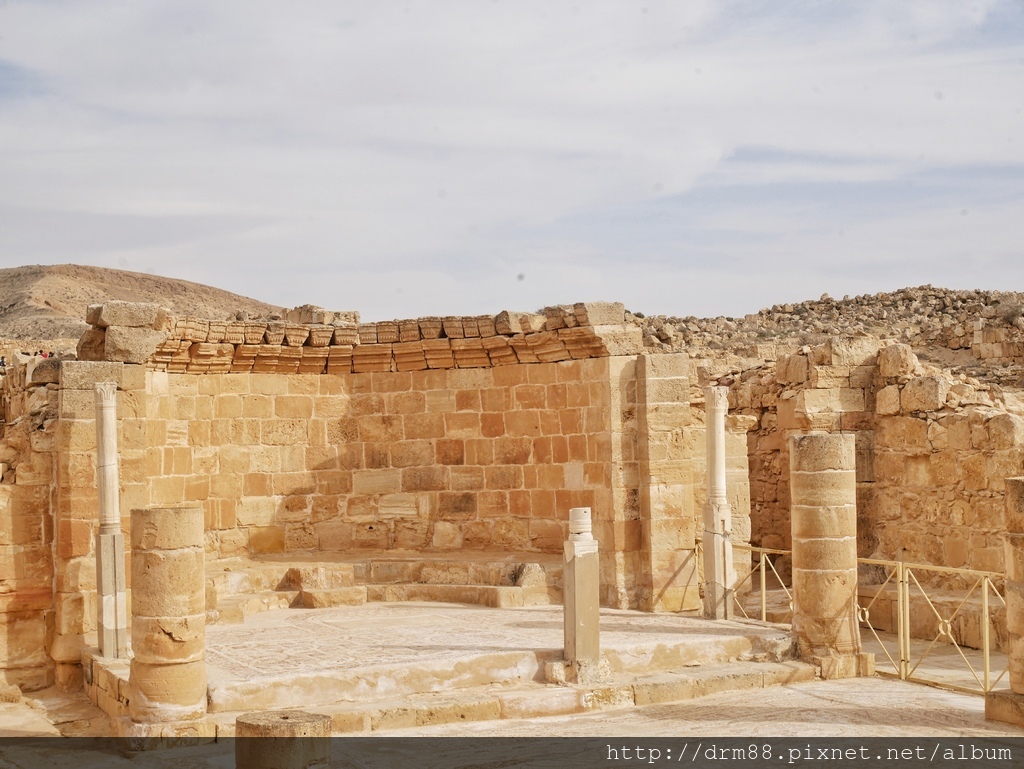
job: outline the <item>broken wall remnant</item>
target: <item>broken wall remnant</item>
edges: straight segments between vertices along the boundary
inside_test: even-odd
[[[94,390],[96,382],[116,382],[122,509],[189,504],[203,508],[205,559],[284,558],[301,554],[375,554],[391,548],[414,554],[558,554],[567,533],[570,507],[592,507],[599,549],[602,605],[662,611],[700,609],[701,564],[696,551],[697,513],[706,503],[706,386],[728,386],[729,412],[725,419],[726,498],[731,509],[733,540],[787,549],[790,523],[789,436],[811,430],[855,434],[859,555],[1001,571],[1004,477],[1024,473],[1024,409],[1010,392],[921,362],[908,346],[869,337],[834,337],[811,347],[764,342],[743,351],[658,352],[620,305],[582,304],[529,313],[359,323],[357,317],[307,308],[271,321],[219,321],[174,318],[149,305],[92,308],[80,359],[11,366],[2,386],[6,427],[0,446],[0,516],[12,516],[0,553],[10,566],[0,577],[0,620],[7,629],[2,674],[26,687],[82,685],[81,656],[97,631],[96,537],[98,503]],[[749,571],[748,555],[739,547],[734,560],[740,579]]]
[[[202,509],[196,507],[166,507],[131,510],[131,535],[133,600],[132,604],[132,652],[129,682],[128,718],[119,719],[119,737],[213,737],[213,725],[206,722],[207,704],[207,675],[205,657],[205,588]]]
[[[803,431],[850,432],[856,436],[858,511],[858,550],[859,556],[996,572],[1003,572],[1004,479],[1024,472],[1024,405],[1016,396],[965,375],[956,376],[921,362],[908,345],[865,338],[837,338],[781,356],[776,364],[749,370],[733,390],[738,412],[757,418],[759,427],[749,434],[754,541],[766,547],[785,548],[789,529],[790,492],[788,458],[784,445],[789,436]]]
[[[691,404],[693,367],[686,355],[643,355],[637,328],[624,323],[622,305],[583,304],[534,314],[504,313],[488,318],[445,318],[356,325],[352,316],[312,316],[269,322],[218,322],[171,318],[157,308],[121,305],[89,309],[93,331],[83,337],[82,354],[103,359],[55,361],[46,384],[20,388],[16,368],[4,383],[9,440],[46,392],[45,441],[18,444],[18,481],[40,483],[32,515],[54,531],[39,546],[53,542],[54,566],[31,583],[4,582],[24,600],[38,591],[37,647],[46,651],[33,663],[67,690],[83,686],[81,659],[93,655],[97,630],[96,540],[99,500],[94,392],[97,382],[115,383],[121,510],[188,505],[202,508],[205,560],[365,553],[370,558],[389,549],[435,557],[444,554],[542,556],[560,553],[568,531],[568,509],[589,506],[600,551],[600,600],[606,606],[676,611],[700,606],[695,534],[693,466],[702,460],[701,404]],[[324,367],[298,366],[310,349],[326,355]],[[735,510],[747,521],[745,476]],[[129,702],[118,694],[112,708],[127,709]],[[167,337],[145,357],[157,334]],[[177,341],[177,353],[168,356],[168,340]]]
[[[872,673],[869,661],[862,656],[858,612],[858,573],[856,543],[856,499],[855,440],[852,434],[809,433],[790,437],[792,508],[793,627],[801,657],[818,665],[824,678],[840,678]]]
[[[985,718],[1024,726],[1024,477],[1006,478],[1006,516],[1007,522],[1006,545],[1008,556],[1005,587],[1006,605],[1006,622],[1008,634],[1008,667],[1009,690],[986,691]]]

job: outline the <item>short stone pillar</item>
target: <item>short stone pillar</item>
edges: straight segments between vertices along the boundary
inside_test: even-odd
[[[792,559],[794,609],[792,626],[797,637],[800,656],[820,666],[822,678],[841,678],[873,674],[873,655],[862,654],[858,619],[855,442],[854,434],[819,434],[795,435],[790,438]]]
[[[128,737],[213,737],[213,724],[206,721],[207,703],[207,678],[205,656],[204,514],[200,507],[135,509],[131,511],[132,579],[132,643],[134,656],[131,662],[129,684],[129,713],[132,725],[125,725]]]
[[[117,431],[116,400],[117,384],[113,382],[95,383],[96,430],[97,436],[97,475],[100,524],[96,539],[98,639],[101,657],[124,658],[128,657],[128,625],[125,576],[124,541],[121,529],[119,499],[120,494]]]
[[[734,616],[733,597],[733,586],[735,582],[731,537],[731,508],[727,499],[726,482],[726,444],[725,421],[728,410],[728,386],[705,387],[707,487],[707,498],[703,512],[704,530],[702,540],[704,579],[704,617],[714,619],[730,619]]]
[[[330,716],[293,710],[278,710],[243,714],[236,719],[235,744],[235,765],[237,769],[309,769],[315,766],[328,766],[330,759],[330,739],[332,722]]]
[[[564,660],[546,665],[545,673],[547,680],[559,683],[593,683],[605,679],[607,672],[601,660],[599,638],[600,578],[598,544],[592,534],[591,508],[571,508],[569,523],[569,538],[564,544],[563,592],[564,596]]]
[[[995,691],[986,694],[985,718],[1024,726],[1024,477],[1006,478],[1005,485],[1006,522],[1005,549],[1006,579],[1005,589],[1007,633],[1009,642],[1008,669],[1010,691]]]

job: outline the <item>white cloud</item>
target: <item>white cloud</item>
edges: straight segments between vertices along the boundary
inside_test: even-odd
[[[984,169],[1003,168],[1019,177],[1024,163],[1020,43],[1024,14],[1010,0],[841,3],[587,2],[266,2],[10,2],[0,12],[0,74],[17,73],[16,86],[0,92],[0,264],[72,260],[143,269],[208,282],[269,301],[355,307],[369,317],[485,311],[591,298],[626,299],[637,309],[689,314],[733,294],[751,309],[776,302],[772,280],[755,281],[739,293],[730,263],[754,257],[802,266],[783,280],[787,289],[816,295],[840,264],[878,264],[878,253],[933,254],[921,281],[910,268],[897,273],[915,284],[978,280],[977,272],[963,272],[957,254],[985,251],[1002,260],[1011,250],[1013,201],[988,201]],[[930,193],[925,180],[932,169],[979,170],[969,224],[944,224],[945,211],[967,206]],[[884,216],[849,202],[853,190],[905,185]],[[699,288],[679,291],[671,283],[700,271]],[[861,233],[836,244],[815,231]],[[664,214],[675,206],[687,232]],[[808,206],[807,184],[823,197]]]

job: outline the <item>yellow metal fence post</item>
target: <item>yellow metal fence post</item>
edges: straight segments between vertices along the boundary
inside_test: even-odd
[[[904,562],[900,561],[897,565],[897,611],[898,615],[897,628],[897,633],[899,649],[899,676],[902,681],[908,678],[910,657],[909,584]]]
[[[767,553],[763,551],[760,554],[760,577],[761,619],[762,623],[767,621],[767,602],[766,565]]]
[[[991,692],[990,671],[990,636],[989,613],[989,593],[990,579],[986,576],[983,583],[982,599],[981,638],[983,658],[983,686],[985,693]]]

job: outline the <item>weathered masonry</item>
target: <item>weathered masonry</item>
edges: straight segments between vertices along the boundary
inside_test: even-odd
[[[121,528],[126,538],[132,509],[201,507],[207,573],[254,561],[324,554],[339,557],[397,552],[436,559],[451,553],[485,562],[492,553],[524,563],[559,557],[568,534],[570,508],[591,507],[594,537],[600,542],[600,600],[604,606],[665,611],[701,608],[695,541],[701,537],[705,448],[703,400],[696,364],[683,354],[646,354],[638,328],[625,324],[622,304],[583,304],[528,314],[358,324],[353,317],[302,309],[283,322],[225,322],[170,318],[157,306],[112,302],[91,308],[77,360],[31,360],[10,369],[3,386],[4,415],[0,496],[0,679],[34,690],[54,682],[67,689],[82,686],[82,650],[97,644],[96,534],[100,525],[97,474],[96,383],[116,383]],[[746,432],[753,418],[726,420],[726,458],[733,541],[750,541]]]

